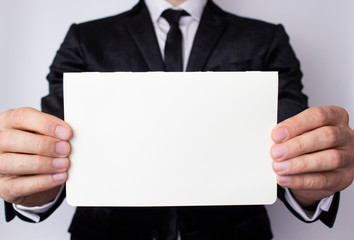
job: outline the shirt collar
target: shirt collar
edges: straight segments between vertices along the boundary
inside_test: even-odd
[[[146,5],[150,13],[153,22],[156,23],[160,17],[164,10],[172,8],[173,9],[179,9],[184,10],[190,14],[190,16],[199,21],[203,12],[205,6],[207,2],[207,0],[187,0],[178,6],[174,8],[172,4],[171,4],[165,0],[145,0]]]

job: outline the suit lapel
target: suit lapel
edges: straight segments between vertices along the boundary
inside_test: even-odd
[[[209,0],[206,6],[202,15],[198,29],[196,34],[191,52],[188,62],[187,71],[202,71],[205,65],[216,45],[226,28],[227,22],[223,18],[224,12],[211,1]]]
[[[158,44],[157,39],[151,18],[147,8],[143,0],[141,0],[132,10],[129,15],[125,24],[129,32],[134,40],[147,64],[151,72],[152,71],[164,71],[164,65],[161,53]]]

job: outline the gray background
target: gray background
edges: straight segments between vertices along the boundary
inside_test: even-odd
[[[334,104],[345,107],[352,118],[350,124],[354,127],[354,28],[354,2],[350,0],[333,1],[329,0],[299,0],[295,1],[287,0],[215,0],[223,9],[241,15],[265,20],[270,22],[283,24],[291,38],[291,42],[301,62],[304,76],[305,93],[310,96],[309,100],[311,106]],[[99,1],[89,0],[66,0],[56,1],[34,0],[29,1],[9,0],[0,0],[0,112],[10,108],[29,106],[39,109],[40,105],[40,98],[48,93],[48,88],[45,78],[50,64],[71,23],[80,22],[115,14],[130,8],[138,0],[103,0]],[[279,201],[268,207],[275,239],[299,240],[304,239],[354,239],[354,210],[353,212],[354,187],[352,186],[343,191],[341,203],[334,229],[329,229],[321,223],[307,224],[301,222],[291,215]],[[2,203],[0,209],[0,239],[44,239],[70,239],[67,231],[74,209],[65,203],[46,221],[39,224],[25,223],[17,219],[9,223],[5,223]]]

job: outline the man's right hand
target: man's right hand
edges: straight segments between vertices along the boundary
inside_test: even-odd
[[[60,119],[51,115],[43,113],[32,108],[18,108],[20,109],[9,110],[0,114],[0,197],[8,202],[30,207],[42,205],[51,201],[55,198],[59,191],[60,187],[67,179],[68,175],[70,146],[69,141],[72,136],[72,131],[69,125]]]

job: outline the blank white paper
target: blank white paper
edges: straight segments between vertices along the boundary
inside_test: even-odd
[[[272,168],[272,160],[270,156],[271,141],[271,131],[277,122],[278,74],[274,72],[189,72],[177,73],[151,72],[143,73],[118,72],[114,73],[64,73],[64,103],[65,121],[73,128],[73,137],[71,141],[72,151],[70,155],[71,166],[66,187],[68,204],[75,206],[190,206],[272,204],[276,199],[276,178]]]

